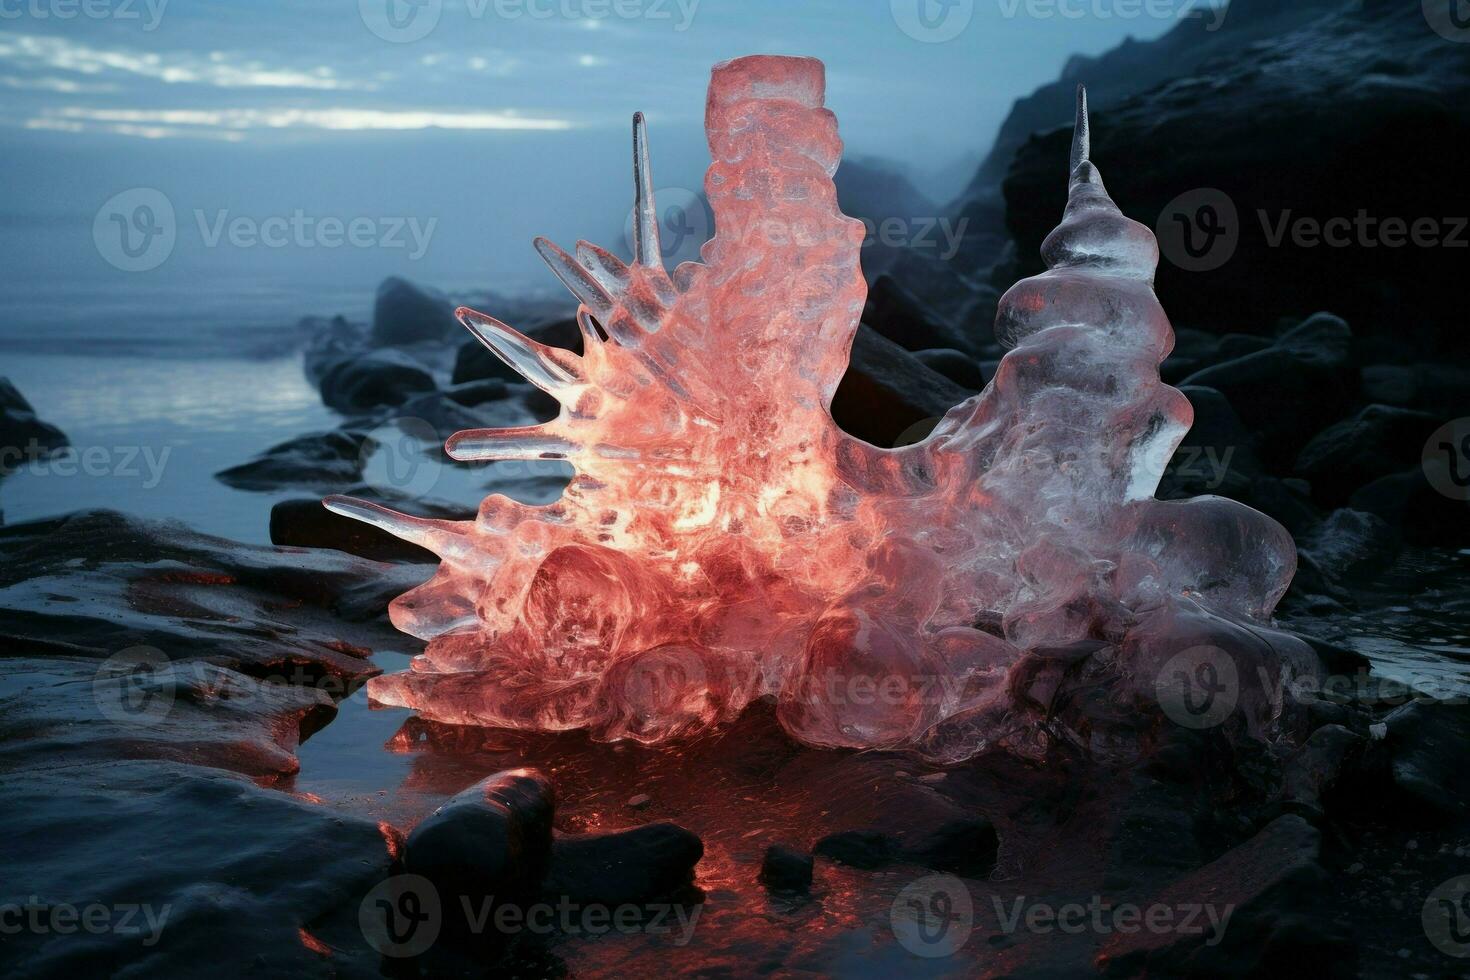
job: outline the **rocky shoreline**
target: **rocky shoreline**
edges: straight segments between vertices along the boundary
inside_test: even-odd
[[[767,702],[688,746],[644,748],[407,721],[390,744],[444,803],[396,823],[297,793],[299,750],[379,668],[373,656],[418,649],[386,620],[387,601],[429,576],[433,554],[321,509],[321,494],[346,492],[431,516],[463,519],[474,512],[417,475],[455,467],[439,446],[456,429],[531,424],[556,407],[458,329],[448,297],[397,278],[382,284],[371,323],[311,319],[303,370],[342,421],[222,469],[217,479],[240,491],[300,494],[271,507],[271,547],[246,545],[109,510],[0,527],[0,787],[7,802],[0,905],[49,926],[0,936],[0,960],[21,975],[480,975],[645,972],[652,961],[703,974],[842,972],[883,975],[937,962],[943,975],[1441,976],[1470,951],[1450,929],[1470,856],[1470,784],[1459,761],[1470,732],[1464,685],[1396,684],[1372,671],[1356,640],[1407,612],[1465,636],[1470,596],[1443,581],[1451,557],[1470,547],[1470,494],[1459,493],[1454,423],[1470,417],[1457,253],[1370,255],[1240,240],[1234,256],[1202,275],[1170,268],[1159,288],[1180,329],[1161,376],[1189,397],[1196,419],[1157,496],[1225,495],[1273,516],[1297,539],[1301,564],[1278,619],[1307,641],[1336,685],[1299,693],[1306,725],[1297,745],[1243,741],[1151,717],[1134,719],[1137,752],[1056,737],[1040,759],[994,751],[946,769],[893,753],[816,752],[783,735]],[[881,447],[909,444],[992,378],[1003,352],[991,330],[999,291],[1027,273],[1060,207],[1058,94],[1087,72],[1109,121],[1095,149],[1123,210],[1157,226],[1181,191],[1217,187],[1245,212],[1285,204],[1321,218],[1364,208],[1399,218],[1470,212],[1451,146],[1467,127],[1467,66],[1419,21],[1384,2],[1299,4],[1290,13],[1238,1],[1220,35],[1180,32],[1069,66],[1060,81],[1022,102],[955,212],[974,227],[951,263],[902,247],[883,252],[833,414],[845,430]],[[1050,703],[1077,650],[1044,650],[1024,679],[1042,715],[1080,730],[1119,723],[1108,703]],[[67,437],[0,378],[0,445],[66,452]],[[570,309],[506,301],[501,313],[547,344],[577,348]],[[567,476],[553,467],[509,481],[528,500],[555,500]],[[78,930],[76,914],[133,908],[130,929]],[[411,928],[434,908],[434,936],[420,948]],[[369,470],[385,454],[405,468],[387,481]],[[1400,583],[1399,570],[1427,555],[1422,576]],[[1190,150],[1139,158],[1142,145]]]

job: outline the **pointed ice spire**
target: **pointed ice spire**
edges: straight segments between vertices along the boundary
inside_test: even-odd
[[[1087,93],[1084,85],[1078,84],[1076,92],[1076,110],[1070,164],[1070,170],[1074,173],[1081,164],[1090,160],[1090,123],[1088,109]]]
[[[460,307],[455,314],[456,318],[490,351],[534,385],[563,401],[575,399],[575,390],[585,382],[574,354],[538,343],[499,321],[466,307]]]
[[[397,512],[376,503],[341,495],[330,495],[322,502],[330,512],[375,526],[403,540],[427,549],[443,558],[448,557],[462,547],[469,523],[418,517]]]
[[[644,114],[638,111],[633,118],[634,175],[635,191],[634,230],[634,262],[639,265],[662,267],[662,260],[658,217],[653,188]]]

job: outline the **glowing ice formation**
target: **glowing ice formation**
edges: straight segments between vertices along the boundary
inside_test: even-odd
[[[1023,748],[1059,735],[1104,749],[1115,728],[1154,724],[1160,679],[1193,671],[1233,704],[1226,723],[1259,736],[1280,726],[1287,701],[1269,696],[1272,682],[1313,662],[1306,645],[1266,625],[1295,568],[1294,542],[1270,518],[1221,497],[1164,504],[1151,498],[1165,465],[1193,419],[1189,402],[1157,374],[1174,336],[1151,287],[1158,249],[1149,230],[1118,212],[1089,158],[1086,104],[1080,93],[1068,207],[1042,250],[1049,272],[1017,284],[1001,302],[996,333],[1011,349],[986,391],[952,410],[924,443],[880,450],[841,432],[828,413],[865,300],[858,259],[865,227],[839,213],[832,177],[842,152],[834,116],[824,108],[824,67],[814,59],[757,56],[714,68],[705,118],[712,159],[705,186],[718,230],[701,257],[668,275],[662,267],[643,118],[634,117],[636,244],[632,265],[584,242],[570,255],[543,239],[535,247],[579,301],[584,355],[545,347],[486,315],[461,309],[460,320],[490,349],[562,404],[559,418],[538,427],[458,432],[446,446],[458,460],[569,459],[578,473],[558,503],[534,507],[491,495],[474,521],[423,520],[339,496],[326,505],[440,554],[435,578],[392,603],[393,623],[429,643],[409,671],[372,680],[371,696],[444,722],[548,730],[589,728],[597,738],[663,741],[734,718],[754,697],[776,695],[782,724],[800,740],[822,746],[911,747],[941,759],[960,759],[997,742]]]

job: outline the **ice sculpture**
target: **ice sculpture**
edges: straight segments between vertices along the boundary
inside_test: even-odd
[[[1149,230],[1118,212],[1089,157],[1088,120],[1081,92],[1065,218],[1042,248],[1049,271],[1014,286],[1001,302],[996,332],[1011,349],[985,392],[954,408],[922,444],[882,450],[842,433],[828,414],[865,301],[859,258],[865,227],[839,212],[832,178],[842,152],[834,115],[824,107],[824,66],[814,59],[758,56],[717,65],[708,92],[706,125],[712,161],[704,183],[717,227],[699,262],[663,269],[643,118],[634,116],[635,247],[631,265],[584,241],[573,255],[542,239],[535,248],[579,301],[584,354],[545,347],[490,317],[462,308],[460,321],[493,352],[562,404],[557,419],[536,427],[458,432],[446,445],[458,460],[567,459],[578,472],[559,502],[536,507],[491,495],[472,522],[421,519],[341,496],[326,505],[441,555],[438,574],[391,604],[394,624],[429,643],[408,671],[372,680],[371,697],[444,722],[547,730],[590,729],[596,737],[654,742],[691,734],[736,716],[754,697],[776,695],[782,724],[798,739],[821,746],[908,747],[951,761],[998,743],[1033,749],[1060,735],[1105,749],[1118,732],[1159,724],[1156,683],[1171,660],[1235,678],[1229,726],[1258,735],[1280,729],[1291,700],[1276,695],[1283,680],[1311,666],[1310,650],[1267,624],[1295,569],[1295,547],[1285,531],[1265,516],[1220,497],[1165,504],[1151,494],[1193,415],[1188,401],[1158,378],[1174,336],[1151,287],[1158,249]]]

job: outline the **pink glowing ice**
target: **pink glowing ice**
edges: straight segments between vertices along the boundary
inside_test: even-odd
[[[631,265],[585,242],[571,255],[541,239],[536,248],[580,302],[584,355],[544,347],[488,316],[462,309],[460,319],[490,349],[563,404],[559,417],[539,427],[458,432],[446,448],[458,460],[568,459],[578,472],[558,503],[534,507],[491,495],[471,522],[420,519],[337,496],[327,506],[433,550],[443,559],[435,578],[392,603],[393,623],[429,643],[409,671],[373,680],[370,695],[444,722],[544,730],[589,729],[599,738],[655,742],[697,732],[735,716],[755,697],[775,695],[781,721],[796,738],[821,746],[910,747],[952,761],[999,742],[1022,747],[1059,734],[1094,745],[1113,736],[1102,719],[1157,713],[1155,682],[1173,660],[1198,668],[1201,648],[1248,661],[1266,680],[1311,663],[1306,645],[1268,627],[1296,566],[1293,541],[1270,518],[1221,497],[1164,504],[1151,495],[1193,416],[1188,400],[1158,379],[1174,335],[1151,287],[1158,250],[1150,231],[1119,213],[1089,158],[1085,101],[1080,98],[1066,215],[1042,247],[1049,272],[1016,284],[1001,302],[996,333],[1011,348],[986,391],[953,409],[922,444],[880,450],[843,433],[828,414],[866,298],[858,258],[865,227],[839,212],[832,179],[842,151],[818,60],[761,56],[717,65],[708,92],[706,127],[713,161],[704,183],[718,228],[701,257],[668,275],[662,268],[643,121],[635,116],[636,245]],[[1262,687],[1239,691],[1235,725],[1258,736],[1282,724],[1283,701]]]

